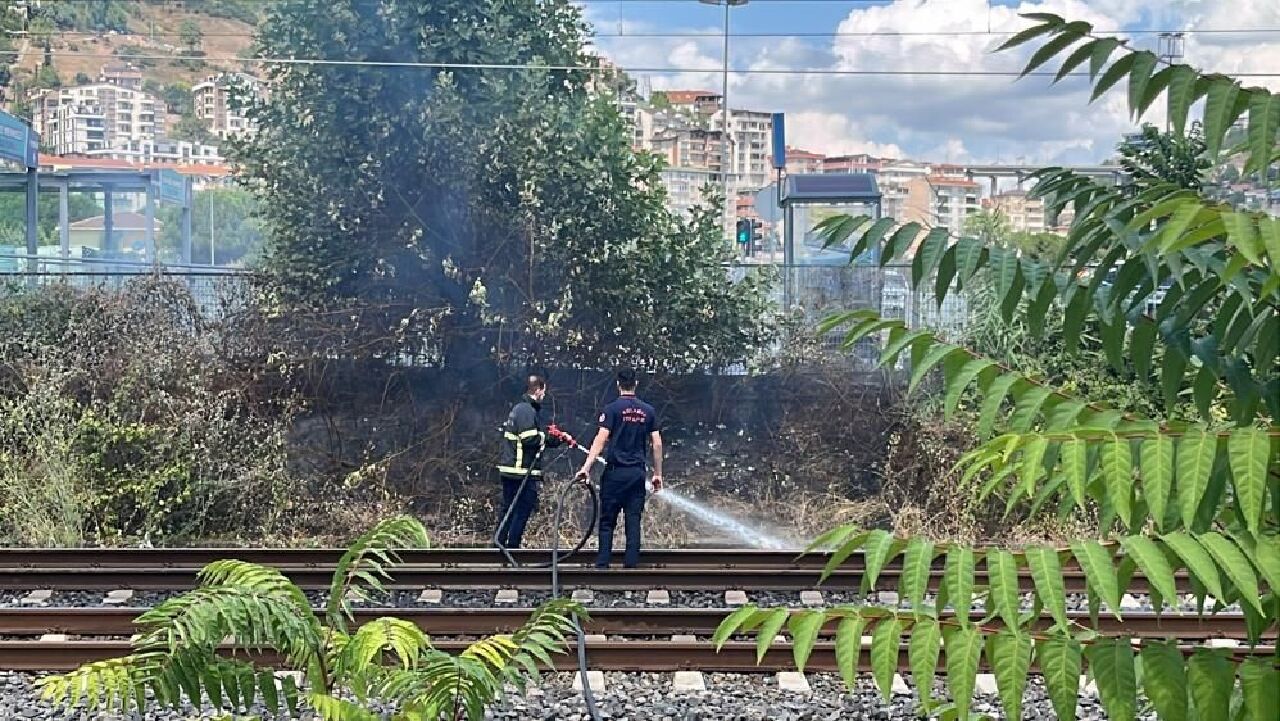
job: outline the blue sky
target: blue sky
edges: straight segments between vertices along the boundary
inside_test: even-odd
[[[846,33],[837,37],[731,37],[730,66],[742,70],[817,68],[842,71],[896,70],[1019,70],[1031,50],[993,55],[988,51],[1026,24],[1018,12],[1055,12],[1069,18],[1092,21],[1098,29],[1126,31],[1138,47],[1154,47],[1158,38],[1147,30],[1187,29],[1186,62],[1223,72],[1280,70],[1280,1],[1268,0],[1029,0],[991,3],[987,0],[890,0],[879,2],[840,0],[756,0],[732,10],[732,33]],[[743,72],[731,75],[730,96],[733,106],[788,113],[789,144],[829,153],[862,151],[940,161],[1067,163],[1097,162],[1110,155],[1119,136],[1135,127],[1120,92],[1114,91],[1090,106],[1085,82],[1070,79],[1054,87],[1041,77],[1016,81],[1006,77],[763,74]],[[635,73],[652,88],[720,88],[722,9],[687,0],[582,0],[586,15],[596,26],[599,50],[624,67],[681,68],[689,73]],[[613,37],[620,32],[652,35],[706,33],[705,37]],[[1271,32],[1243,34],[1201,32],[1213,30],[1267,29]],[[1163,122],[1159,107],[1147,120]],[[1269,85],[1274,78],[1249,81]]]

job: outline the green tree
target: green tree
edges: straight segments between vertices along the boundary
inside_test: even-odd
[[[175,124],[169,128],[168,134],[171,139],[205,143],[209,143],[214,137],[206,122],[191,113],[187,113],[181,116]]]
[[[1155,173],[1120,188],[1056,167],[1037,172],[1035,191],[1054,211],[1073,206],[1076,216],[1061,253],[1047,262],[975,238],[884,219],[834,217],[822,228],[832,242],[852,241],[852,258],[886,237],[885,260],[911,258],[913,283],[938,288],[940,295],[970,286],[979,272],[991,273],[1003,322],[1021,316],[1034,337],[1048,334],[1051,307],[1062,314],[1062,351],[1076,354],[1083,336],[1093,334],[1113,372],[1159,389],[1166,417],[1143,417],[1139,407],[1090,402],[1046,380],[1006,369],[980,353],[862,309],[830,318],[824,330],[846,327],[848,345],[871,333],[886,333],[885,364],[910,353],[912,389],[938,368],[946,415],[969,394],[978,410],[978,444],[958,465],[957,487],[979,500],[1003,500],[1008,513],[1096,513],[1098,536],[1077,539],[1064,549],[1039,545],[1009,549],[894,537],[886,531],[839,527],[815,540],[814,548],[833,548],[828,572],[858,551],[865,565],[864,588],[874,588],[885,565],[901,557],[897,588],[906,608],[851,607],[797,612],[749,607],[731,614],[715,635],[719,644],[737,631],[759,629],[762,650],[786,627],[802,667],[822,626],[837,622],[836,656],[851,683],[864,634],[870,634],[872,672],[887,698],[903,640],[924,710],[948,718],[970,718],[975,676],[984,654],[994,670],[1005,718],[1019,718],[1030,665],[1039,665],[1057,718],[1075,719],[1080,672],[1091,673],[1108,719],[1133,721],[1141,692],[1160,719],[1275,719],[1280,657],[1259,642],[1276,631],[1280,614],[1280,426],[1280,219],[1215,203],[1193,189],[1191,175],[1175,171],[1182,184]],[[1067,52],[1060,76],[1090,60],[1096,96],[1126,79],[1131,111],[1140,116],[1163,95],[1173,132],[1184,139],[1191,107],[1204,98],[1203,151],[1213,162],[1231,125],[1247,114],[1246,172],[1267,170],[1276,158],[1280,95],[1181,64],[1161,65],[1159,57],[1050,14],[1030,14],[1036,24],[1012,37],[1001,49],[1044,38],[1026,73]],[[1179,606],[1184,592],[1195,597],[1201,614],[1239,604],[1248,622],[1248,646],[1233,654],[1146,638],[1137,650],[1128,637],[1098,627],[1100,609],[1123,617],[1121,599],[1141,573],[1156,607]],[[1069,618],[1062,572],[1077,567],[1087,580],[1090,618]],[[950,694],[947,705],[932,697],[932,681],[942,657]],[[1022,613],[1019,570],[1030,571],[1034,614]],[[930,604],[924,598],[935,561],[944,568],[938,595]],[[1190,423],[1173,413],[1188,401],[1198,416]],[[979,593],[985,610],[979,623],[968,612]],[[1048,627],[1031,625],[1042,614]]]
[[[262,225],[257,215],[257,202],[253,194],[243,188],[223,188],[194,192],[191,221],[192,233],[192,263],[208,263],[210,259],[210,239],[212,234],[216,263],[221,265],[241,262],[253,256],[261,249],[263,240]],[[170,257],[176,257],[181,248],[181,218],[180,209],[164,206],[158,215],[164,224],[158,242]]]
[[[1206,146],[1199,123],[1193,123],[1185,135],[1171,132],[1162,132],[1150,124],[1144,124],[1139,136],[1125,139],[1118,147],[1121,165],[1132,180],[1141,187],[1155,183],[1169,183],[1192,190],[1201,190],[1205,176],[1212,164],[1205,154]]]
[[[199,24],[192,19],[187,18],[180,23],[179,30],[179,36],[181,44],[186,48],[185,52],[192,55],[199,54],[202,48],[204,34]]]
[[[2,192],[0,196],[0,245],[25,249],[25,194],[21,192]],[[58,244],[58,228],[59,202],[57,194],[41,194],[37,207],[38,219],[38,234],[41,244]],[[85,193],[71,193],[68,197],[68,216],[70,223],[101,214],[101,206],[93,196]]]
[[[765,281],[757,277],[731,283],[722,265],[733,257],[711,211],[685,221],[666,210],[659,159],[630,150],[630,130],[609,97],[596,95],[589,70],[438,69],[430,67],[270,67],[271,102],[252,111],[262,131],[231,150],[262,203],[269,237],[263,267],[275,277],[284,303],[357,301],[382,308],[376,327],[396,330],[421,348],[442,348],[446,366],[461,371],[490,356],[602,364],[624,359],[643,365],[690,369],[745,359],[766,337]],[[578,8],[567,0],[448,0],[430,3],[306,0],[272,4],[260,35],[260,51],[271,56],[339,55],[351,59],[415,63],[453,61],[584,67],[595,61],[583,50],[587,31]]]
[[[236,560],[217,561],[202,569],[198,589],[159,604],[138,618],[140,629],[133,655],[85,665],[69,674],[47,677],[39,682],[44,696],[71,708],[82,702],[91,710],[148,712],[147,691],[154,696],[152,707],[182,708],[184,701],[220,712],[234,713],[258,700],[274,714],[298,716],[304,710],[328,721],[450,721],[483,719],[486,705],[505,694],[507,683],[523,689],[540,661],[564,651],[564,639],[581,607],[567,600],[554,600],[535,610],[524,627],[509,635],[497,635],[478,640],[456,656],[437,649],[415,623],[387,616],[355,628],[351,597],[365,598],[382,593],[402,549],[426,547],[426,531],[416,519],[401,517],[384,521],[356,539],[337,564],[324,609],[314,611],[305,593],[278,570]],[[254,662],[254,655],[266,647],[279,653],[288,668],[303,673],[307,686],[301,687],[289,676],[277,677],[275,669]],[[227,658],[218,649],[226,643],[242,653]]]

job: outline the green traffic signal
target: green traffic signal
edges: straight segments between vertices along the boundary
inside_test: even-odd
[[[750,243],[752,234],[752,221],[744,218],[737,221],[736,231],[737,243],[745,245]]]

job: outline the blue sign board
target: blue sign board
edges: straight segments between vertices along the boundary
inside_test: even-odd
[[[780,170],[786,168],[786,148],[785,113],[772,113],[772,139],[773,153],[772,155],[773,167]]]
[[[0,158],[23,164],[27,168],[36,168],[38,163],[38,149],[39,141],[38,134],[23,120],[0,110]]]
[[[186,184],[185,177],[175,171],[167,169],[160,169],[153,177],[153,182],[156,187],[158,199],[162,202],[166,202],[181,206],[186,206]]]

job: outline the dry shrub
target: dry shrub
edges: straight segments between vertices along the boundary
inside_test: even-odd
[[[110,543],[142,539],[163,540],[260,533],[286,522],[287,500],[298,490],[286,470],[286,440],[293,409],[287,400],[260,396],[258,370],[234,366],[221,352],[221,339],[237,330],[207,322],[185,284],[151,277],[132,281],[118,291],[62,285],[14,290],[0,301],[0,357],[3,361],[0,395],[0,536],[12,543],[69,545],[88,540]]]

